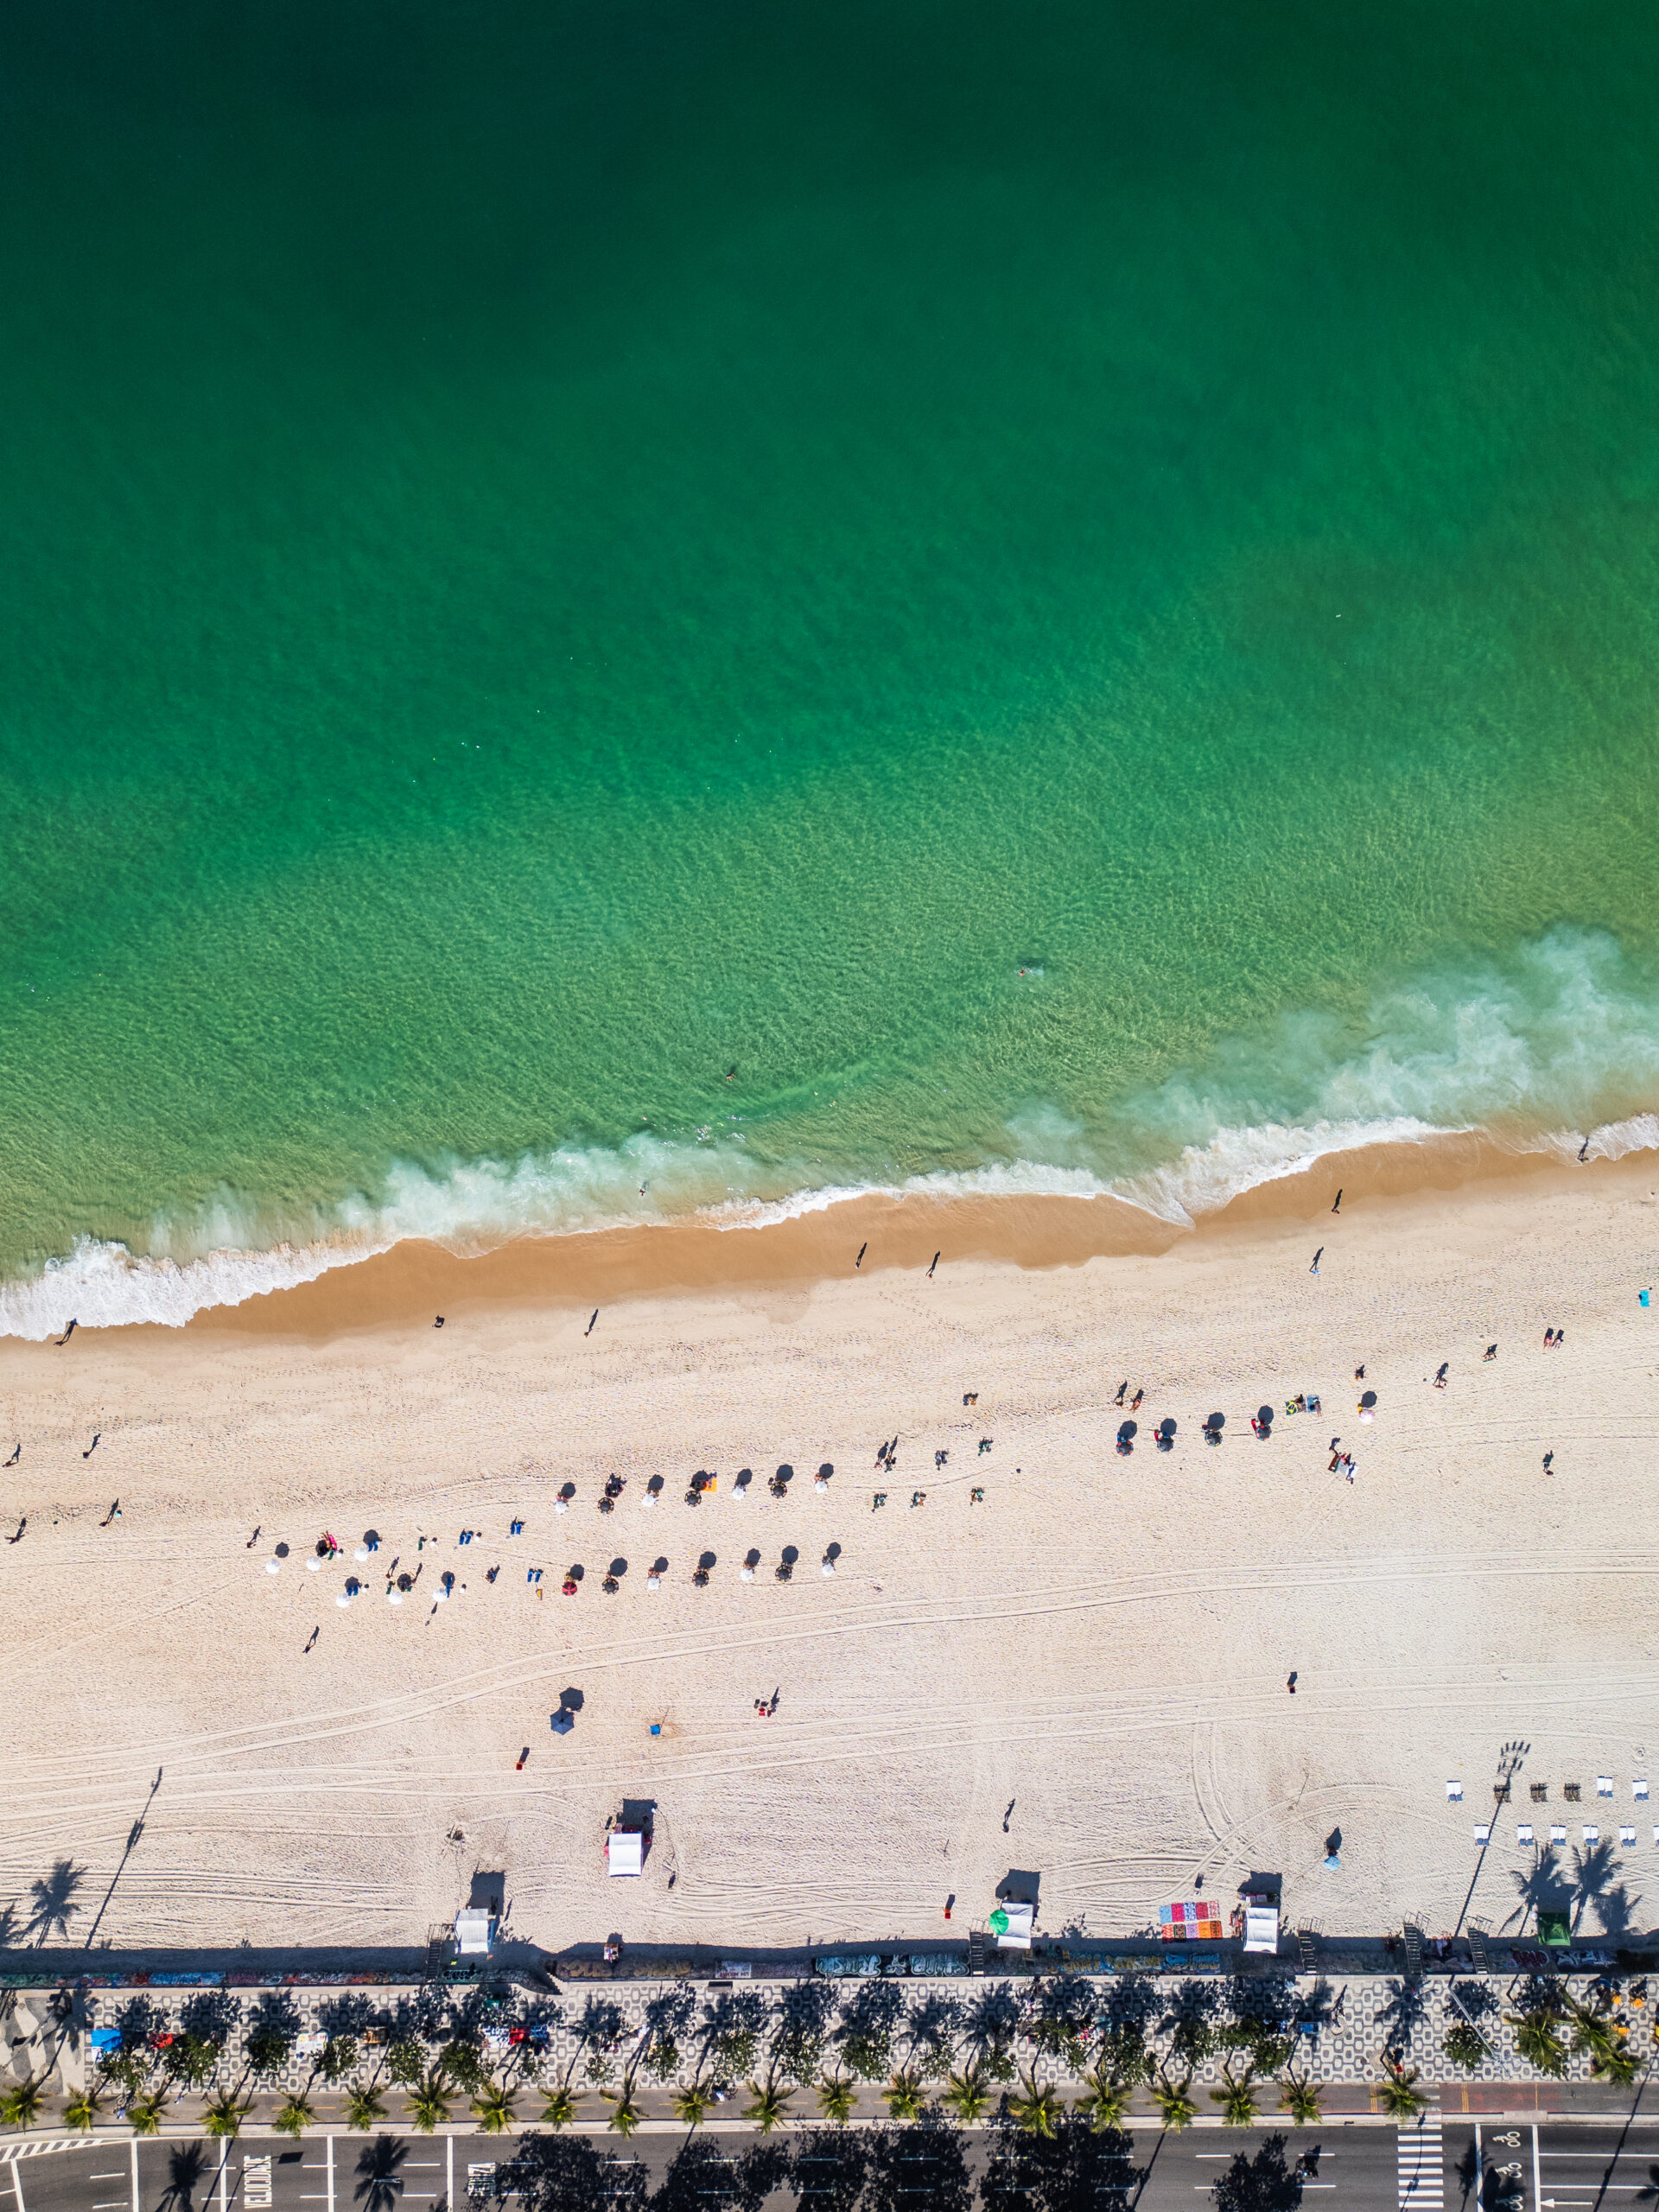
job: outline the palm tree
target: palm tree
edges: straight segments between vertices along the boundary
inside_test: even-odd
[[[227,2089],[220,2092],[205,2104],[202,2118],[203,2133],[212,2138],[231,2139],[238,2135],[240,2126],[251,2111],[251,2104],[238,2101],[234,2091]]]
[[[1294,2127],[1317,2124],[1322,2119],[1321,2090],[1306,2077],[1287,2073],[1281,2079],[1280,2109],[1289,2116]]]
[[[1417,2070],[1391,2066],[1376,2092],[1384,2113],[1397,2120],[1411,2120],[1426,2107],[1427,2099],[1414,2086],[1418,2079]]]
[[[577,2109],[577,2097],[567,2080],[546,2093],[541,2123],[556,2133],[574,2122]]]
[[[925,2108],[925,2096],[918,2074],[913,2068],[904,2068],[894,2073],[882,2094],[891,2116],[894,2120],[913,2121],[920,2117]]]
[[[817,2097],[820,2110],[825,2119],[837,2125],[845,2125],[851,2117],[855,2107],[856,2092],[851,2079],[840,2074],[832,2074],[824,2077],[818,2088]]]
[[[1054,2139],[1063,2111],[1056,2091],[1052,2086],[1038,2084],[1033,2075],[1029,2072],[1022,2078],[1019,2093],[1009,2100],[1009,2113],[1023,2133],[1047,2139]]]
[[[1542,2005],[1532,2008],[1522,2016],[1505,2015],[1506,2021],[1516,2030],[1516,2044],[1518,2054],[1538,2071],[1551,2078],[1560,2078],[1566,2071],[1567,2049],[1559,2031],[1559,2017],[1552,2009]]]
[[[315,2123],[318,2115],[308,2096],[302,2092],[288,2098],[272,2120],[272,2125],[276,2131],[297,2140],[306,2127]]]
[[[631,2069],[625,2073],[620,2089],[601,2091],[602,2097],[613,2107],[607,2125],[627,2140],[637,2131],[645,2116],[638,2099],[633,2073]]]
[[[775,2077],[769,2075],[765,2084],[752,2080],[747,2084],[753,2101],[742,2115],[755,2125],[762,2134],[768,2134],[791,2116],[787,2093],[776,2081]]]
[[[516,2114],[512,2092],[488,2080],[473,2101],[472,2110],[481,2133],[491,2135],[511,2133]]]
[[[409,2114],[412,2125],[419,2132],[429,2133],[449,2119],[450,2101],[441,2071],[435,2067],[408,2089],[407,2094]]]
[[[131,2098],[126,2108],[126,2117],[134,2134],[140,2137],[152,2137],[158,2134],[161,2124],[168,2108],[167,2098],[158,2091],[149,2091]]]
[[[1128,2113],[1131,2094],[1129,2085],[1119,2079],[1103,2060],[1088,2075],[1088,2088],[1075,2107],[1096,2133],[1112,2133],[1121,2128]]]
[[[67,2126],[79,2132],[90,2132],[102,2108],[102,2098],[98,2089],[94,2088],[78,2092],[66,2105],[63,2118]]]
[[[26,2128],[33,2126],[39,2115],[44,2100],[45,2082],[43,2077],[31,2077],[7,2090],[0,2100],[0,2121],[8,2126]]]
[[[386,2115],[386,2107],[371,2088],[357,2087],[348,2092],[346,2102],[346,2118],[349,2127],[359,2132],[371,2132]]]
[[[993,2099],[979,2066],[974,2063],[960,2073],[950,2073],[943,2094],[943,2102],[960,2122],[972,2126],[982,2119]]]
[[[711,2094],[699,2080],[673,2093],[671,2102],[675,2114],[682,2124],[693,2130],[702,2122],[712,2105]]]
[[[1210,2092],[1211,2099],[1222,2107],[1224,2125],[1248,2126],[1255,2122],[1257,2107],[1253,2070],[1248,2063],[1242,2075],[1236,2077],[1225,2063],[1222,2069],[1222,2088]]]
[[[1165,2130],[1173,2133],[1182,2132],[1191,2126],[1197,2115],[1197,2106],[1189,2091],[1190,2074],[1177,2083],[1160,2069],[1158,2078],[1151,2086],[1151,2094],[1160,2113]]]
[[[1597,2050],[1591,2058],[1591,2072],[1593,2077],[1605,2080],[1620,2088],[1632,2087],[1643,2069],[1638,2056],[1627,2043],[1616,2042],[1605,2050]]]

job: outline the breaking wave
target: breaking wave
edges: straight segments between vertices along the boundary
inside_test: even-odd
[[[805,1161],[765,1160],[739,1137],[679,1142],[645,1135],[616,1147],[564,1147],[517,1158],[391,1166],[377,1196],[358,1195],[298,1221],[276,1219],[229,1196],[187,1218],[158,1217],[143,1249],[86,1237],[30,1276],[0,1286],[0,1333],[40,1340],[68,1325],[182,1325],[202,1310],[298,1286],[416,1238],[475,1252],[525,1236],[570,1235],[696,1219],[720,1230],[756,1230],[863,1197],[1114,1198],[1173,1225],[1187,1225],[1252,1188],[1368,1146],[1418,1144],[1478,1130],[1505,1148],[1558,1157],[1615,1160],[1659,1143],[1659,987],[1607,936],[1559,930],[1510,957],[1395,979],[1358,1010],[1298,1014],[1253,1034],[1222,1040],[1202,1068],[1180,1071],[1086,1118],[1040,1101],[1008,1117],[1003,1155],[916,1172],[827,1178]]]

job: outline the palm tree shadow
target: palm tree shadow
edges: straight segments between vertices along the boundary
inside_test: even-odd
[[[204,2143],[198,2141],[177,2145],[169,2153],[168,2162],[168,2185],[158,2202],[158,2212],[195,2212],[194,2190],[210,2172],[216,2178],[217,2166],[211,2166]]]
[[[1573,1889],[1574,1893],[1573,1932],[1580,1929],[1586,1911],[1592,1911],[1604,1931],[1613,1935],[1626,1926],[1638,1898],[1634,1899],[1617,1879],[1623,1864],[1615,1855],[1615,1847],[1610,1840],[1573,1853]]]
[[[36,1947],[43,1947],[49,1940],[54,1929],[67,1936],[69,1918],[79,1909],[78,1894],[86,1878],[86,1871],[66,1859],[56,1861],[48,1874],[31,1885],[31,1909],[26,1925],[26,1932],[35,1936]]]
[[[353,2200],[364,2207],[364,2212],[394,2212],[405,2186],[401,2170],[408,2154],[408,2145],[391,2135],[376,2136],[363,2150],[357,2163]]]
[[[1518,1917],[1523,1928],[1529,1913],[1535,1918],[1540,1910],[1564,1911],[1570,1909],[1574,1886],[1558,1858],[1554,1845],[1538,1846],[1533,1866],[1512,1872],[1511,1876],[1519,1898]]]

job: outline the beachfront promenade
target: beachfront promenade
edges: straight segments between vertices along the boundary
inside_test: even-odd
[[[820,2084],[846,2079],[852,2119],[887,2121],[893,2077],[914,2079],[920,2111],[939,2117],[949,2076],[979,2069],[991,2115],[1028,2080],[1074,2100],[1101,2065],[1128,2084],[1125,2124],[1160,2126],[1160,2088],[1185,2083],[1197,2120],[1219,2120],[1229,2085],[1248,2076],[1258,2120],[1273,2121],[1287,2078],[1315,2084],[1325,2114],[1357,2120],[1386,2113],[1388,2077],[1404,2074],[1446,2114],[1586,2115],[1624,2112],[1655,2055],[1654,1999],[1642,1950],[1559,1975],[1487,1949],[1484,1972],[1466,1957],[1410,1971],[1378,1946],[1372,1970],[1297,1973],[1295,1959],[1194,1959],[1191,1969],[1076,1974],[1057,1961],[992,1955],[986,1971],[824,1974],[805,1961],[757,1973],[752,1961],[713,1962],[674,1977],[618,1978],[603,1960],[550,1958],[444,1966],[425,1980],[367,1966],[318,1971],[105,1963],[13,1952],[1,1965],[10,2086],[37,2079],[46,2092],[33,2128],[61,2127],[65,2101],[104,2084],[97,2125],[119,2127],[127,2104],[159,2093],[163,2130],[194,2134],[215,2098],[245,2105],[244,2133],[266,2131],[286,2101],[305,2098],[314,2127],[409,2127],[408,2098],[423,2080],[447,2078],[447,2107],[427,2117],[466,2132],[473,2096],[495,2084],[507,2090],[515,2128],[538,2126],[550,2091],[569,2088],[575,2126],[607,2131],[619,2091],[630,2086],[646,2127],[673,2128],[673,2095],[697,2083],[712,2093],[709,2122],[741,2122],[756,2081],[774,2081],[788,2098],[788,2122],[818,2125]]]

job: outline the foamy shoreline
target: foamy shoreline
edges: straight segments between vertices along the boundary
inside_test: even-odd
[[[1166,1166],[1107,1185],[1089,1172],[1033,1162],[911,1177],[899,1183],[806,1188],[785,1198],[728,1198],[677,1213],[513,1230],[507,1211],[438,1234],[422,1225],[419,1210],[351,1208],[348,1221],[315,1241],[256,1249],[214,1249],[192,1257],[135,1255],[122,1245],[86,1240],[35,1276],[0,1286],[0,1336],[41,1341],[77,1327],[182,1326],[217,1312],[250,1310],[293,1326],[294,1295],[342,1271],[353,1271],[353,1296],[372,1311],[393,1277],[419,1305],[418,1277],[429,1276],[432,1296],[564,1295],[559,1286],[591,1279],[606,1291],[778,1278],[781,1268],[807,1276],[842,1273],[848,1241],[879,1242],[869,1266],[910,1265],[929,1236],[953,1240],[953,1250],[1034,1267],[1165,1248],[1173,1236],[1274,1212],[1311,1216],[1326,1185],[1359,1198],[1571,1163],[1576,1168],[1659,1148],[1659,1116],[1645,1113],[1592,1128],[1522,1135],[1432,1128],[1413,1122],[1234,1131]],[[774,1249],[713,1257],[709,1236],[766,1243]]]

